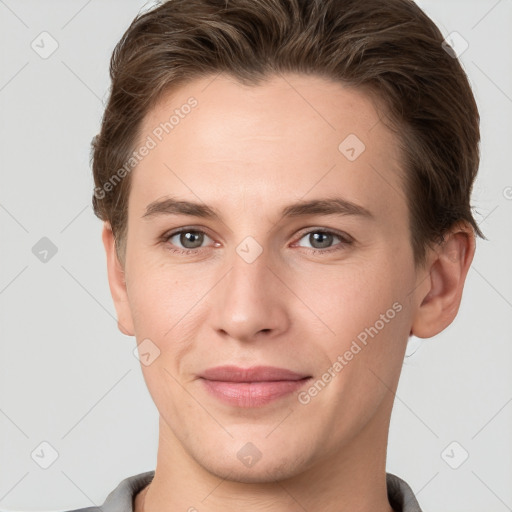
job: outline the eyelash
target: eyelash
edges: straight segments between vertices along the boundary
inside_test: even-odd
[[[343,235],[334,231],[329,230],[322,228],[317,228],[303,233],[298,239],[299,242],[304,237],[313,233],[321,233],[331,235],[338,238],[340,242],[332,247],[325,249],[319,249],[302,247],[307,250],[313,254],[321,253],[323,254],[335,252],[341,250],[346,246],[353,244],[353,240],[347,235]],[[189,228],[181,228],[177,230],[163,234],[160,239],[163,243],[167,245],[166,249],[173,253],[181,255],[196,254],[207,247],[201,247],[193,249],[182,249],[169,246],[169,240],[173,237],[182,233],[192,232],[198,234],[209,235],[204,231],[199,229]]]

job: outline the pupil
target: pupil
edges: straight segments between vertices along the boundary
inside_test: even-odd
[[[329,246],[332,241],[332,235],[327,233],[317,232],[319,233],[312,233],[310,236],[310,242],[313,247],[318,248],[322,248],[329,247]],[[314,245],[319,243],[319,246]]]
[[[196,248],[201,246],[202,240],[202,234],[193,232],[186,232],[181,234],[180,241],[184,247],[192,249],[192,248]]]

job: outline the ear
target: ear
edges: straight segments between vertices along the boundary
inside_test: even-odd
[[[115,248],[115,239],[109,222],[104,222],[102,233],[102,240],[105,248],[107,261],[107,267],[109,286],[117,314],[119,330],[124,334],[130,336],[134,336],[134,332],[132,316],[127,293],[124,270],[118,258]]]
[[[422,276],[423,286],[419,287],[419,303],[414,318],[410,334],[420,338],[429,338],[439,333],[452,323],[457,314],[460,304],[466,276],[473,259],[476,245],[474,231],[468,223],[459,223],[444,236],[444,241],[429,256],[427,268],[427,273]]]

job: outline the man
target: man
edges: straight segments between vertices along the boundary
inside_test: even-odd
[[[440,30],[411,0],[170,0],[135,19],[114,51],[111,66],[112,89],[99,134],[93,143],[94,209],[102,220],[109,281],[121,332],[137,339],[144,378],[160,415],[157,469],[125,479],[105,500],[103,512],[240,511],[414,512],[421,509],[406,481],[385,471],[389,422],[408,337],[430,338],[449,326],[458,312],[465,279],[475,251],[475,234],[483,236],[471,215],[470,197],[479,162],[479,115],[466,75],[452,53],[445,51]]]

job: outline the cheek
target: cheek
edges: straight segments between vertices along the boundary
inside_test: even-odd
[[[156,339],[165,340],[183,329],[183,325],[189,323],[188,319],[193,318],[197,312],[195,307],[208,288],[208,282],[205,275],[199,273],[191,267],[185,269],[163,264],[152,264],[148,257],[144,262],[137,266],[135,259],[133,263],[133,271],[130,275],[128,295],[136,332],[138,336],[150,337],[150,332]]]
[[[386,312],[391,307],[395,301],[400,300],[400,290],[390,280],[390,270],[368,264],[349,263],[335,267],[307,272],[308,279],[297,279],[294,288],[297,294],[314,314],[312,318],[325,326],[325,332],[331,346],[335,347],[340,340],[350,340],[366,327],[372,325],[379,319],[379,315]]]
[[[204,295],[205,281],[198,276],[187,275],[183,270],[178,271],[162,265],[150,265],[146,262],[138,268],[138,273],[132,273],[129,290],[129,300],[138,343],[146,343],[153,359],[148,365],[142,363],[141,367],[146,384],[151,395],[161,414],[174,414],[177,410],[187,406],[187,396],[182,393],[182,388],[179,383],[182,379],[182,365],[186,354],[194,350],[198,327],[202,324],[199,317],[202,311],[198,304],[200,298]]]
[[[337,368],[345,375],[334,387],[356,384],[364,387],[374,381],[375,377],[368,374],[369,368],[386,381],[391,380],[401,364],[403,352],[408,338],[410,323],[410,309],[407,297],[409,291],[406,272],[398,273],[397,263],[382,258],[378,266],[370,264],[339,267],[328,278],[322,277],[323,286],[309,289],[308,304],[317,314],[328,328],[324,328],[323,335],[318,342],[330,362],[341,361]]]

